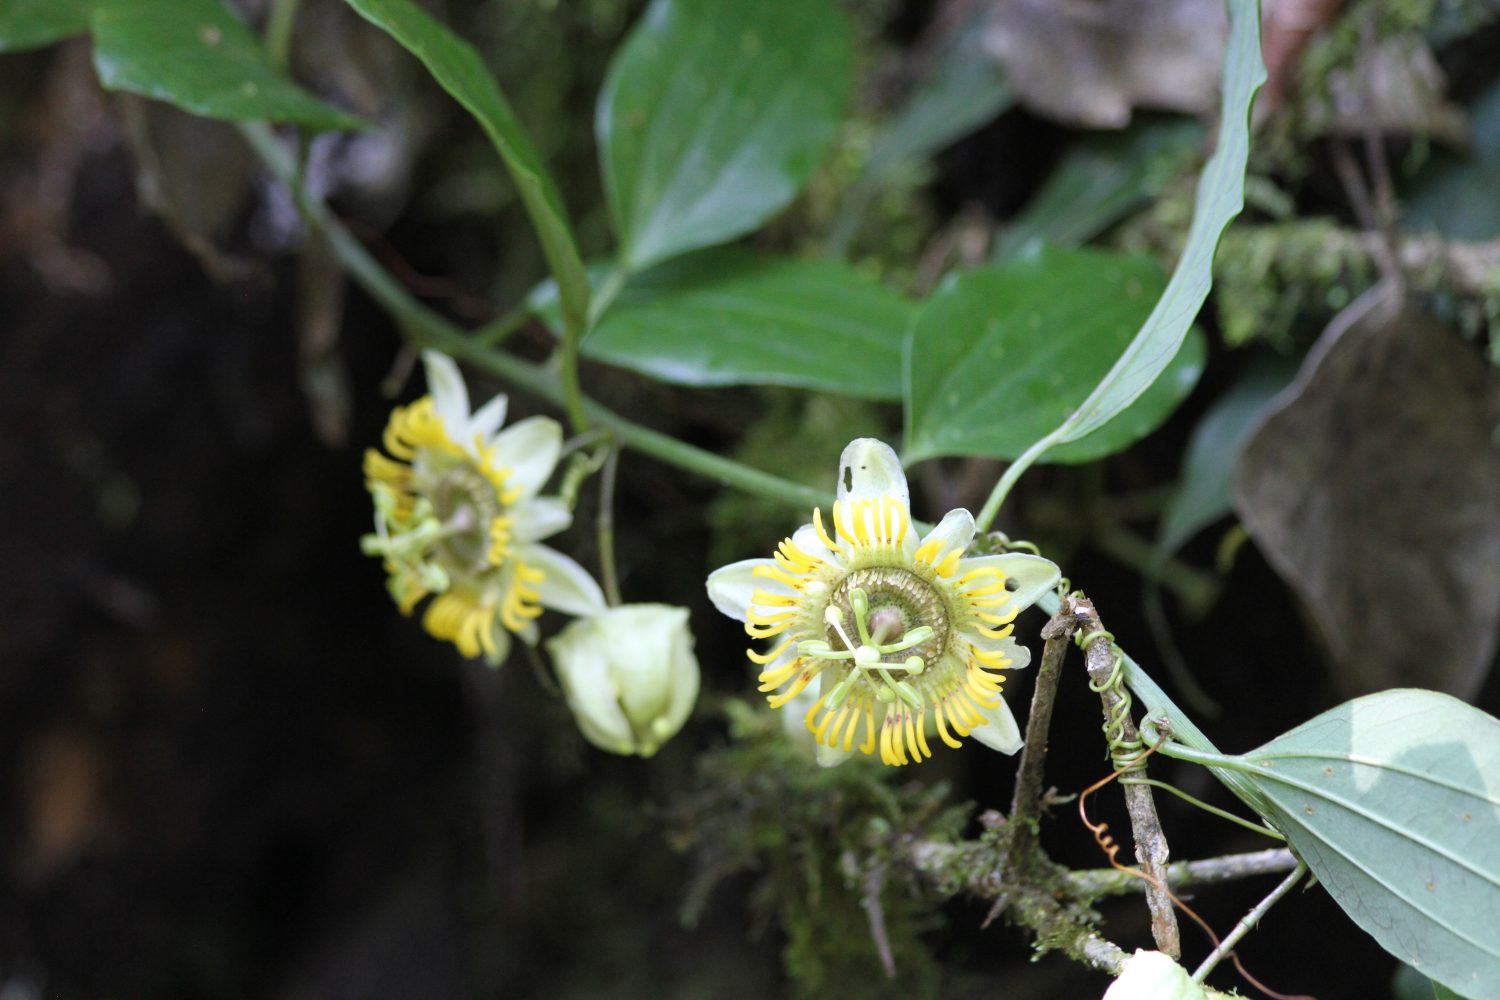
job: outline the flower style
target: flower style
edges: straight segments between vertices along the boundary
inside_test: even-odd
[[[685,608],[659,604],[633,604],[615,607],[595,616],[576,619],[547,644],[570,708],[584,737],[591,743],[608,752],[649,757],[682,728],[699,693],[700,675]]]
[[[525,419],[501,431],[508,400],[501,394],[471,413],[466,387],[455,362],[431,350],[423,354],[430,394],[392,413],[383,441],[387,454],[367,449],[363,469],[376,506],[375,532],[361,539],[365,552],[384,557],[389,590],[403,614],[410,614],[421,600],[433,595],[422,622],[432,636],[454,643],[463,655],[499,665],[508,655],[512,633],[535,645],[537,619],[545,606],[576,614],[596,614],[606,607],[601,590],[589,574],[573,560],[537,542],[566,528],[572,520],[567,506],[558,498],[536,496],[553,472],[560,455],[562,432],[557,422],[544,416]]]
[[[833,766],[855,751],[879,754],[885,764],[901,765],[931,757],[928,721],[941,741],[954,749],[968,735],[1001,752],[1014,753],[1023,741],[1001,693],[1003,670],[1025,667],[1031,655],[1011,637],[1015,615],[1055,585],[1060,575],[1051,561],[1021,553],[966,557],[976,531],[969,511],[954,510],[920,540],[912,530],[906,479],[893,449],[876,439],[857,439],[843,451],[831,534],[819,510],[767,559],[750,559],[718,569],[708,578],[708,593],[720,611],[743,622],[750,638],[775,640],[772,649],[747,655],[764,669],[758,678],[772,708],[784,707],[818,680],[817,698],[804,715],[823,765]]]

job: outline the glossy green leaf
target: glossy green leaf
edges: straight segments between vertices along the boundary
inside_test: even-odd
[[[1052,445],[1078,440],[1105,425],[1149,388],[1174,360],[1211,286],[1213,256],[1224,229],[1243,207],[1244,181],[1249,142],[1249,118],[1254,95],[1266,78],[1259,43],[1259,6],[1256,0],[1227,0],[1230,28],[1226,45],[1220,122],[1216,148],[1201,174],[1195,198],[1194,215],[1181,256],[1163,294],[1133,340],[1087,398],[1045,438]]]
[[[754,229],[790,203],[805,182],[837,129],[850,87],[850,30],[845,16],[833,0],[654,0],[612,63],[599,101],[596,123],[605,186],[625,266],[633,272],[686,251],[725,242]]]
[[[633,278],[582,345],[585,357],[631,369],[667,382],[697,386],[765,384],[803,387],[875,399],[899,399],[902,344],[914,307],[905,299],[839,262],[761,256],[740,248],[724,248],[688,255]],[[533,297],[532,307],[556,325],[550,285]]]
[[[18,51],[40,47],[87,31],[95,0],[11,0],[0,4],[0,51]]]
[[[317,129],[360,128],[363,122],[334,108],[301,89],[272,66],[252,31],[218,0],[97,0],[93,9],[94,64],[103,86],[161,100],[194,114],[226,120],[291,122]]]
[[[1396,689],[1348,701],[1236,760],[1235,767],[1257,787],[1269,807],[1269,816],[1347,914],[1386,949],[1432,979],[1474,1000],[1500,997],[1500,753],[1500,721],[1450,696],[1416,689]]]
[[[1160,194],[1194,156],[1202,139],[1202,128],[1194,119],[1144,120],[1121,132],[1090,135],[1069,153],[1023,210],[1000,228],[992,257],[997,262],[1032,251],[1043,244],[1065,247],[1081,246]]]
[[[390,35],[424,64],[436,81],[476,119],[499,154],[513,180],[540,239],[551,272],[562,291],[562,306],[571,326],[582,330],[588,310],[589,286],[560,194],[530,139],[477,51],[409,0],[346,0],[350,7]]]
[[[911,330],[907,351],[906,461],[945,455],[975,455],[1012,459],[1074,411],[1126,346],[1164,285],[1155,259],[1095,249],[1046,251],[1035,257],[970,272],[949,279],[921,309]],[[1048,461],[1084,462],[1118,451],[1158,427],[1192,388],[1202,371],[1206,349],[1202,335],[1195,333],[1185,341],[1164,375],[1136,404],[1092,436],[1049,452]]]
[[[1230,473],[1242,445],[1273,397],[1287,386],[1295,374],[1295,365],[1278,360],[1253,367],[1207,410],[1192,433],[1184,458],[1182,472],[1163,513],[1156,543],[1156,557],[1161,560],[1177,552],[1194,535],[1230,512]]]

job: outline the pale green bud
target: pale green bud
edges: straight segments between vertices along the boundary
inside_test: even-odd
[[[641,604],[611,608],[595,616],[576,619],[547,644],[574,718],[586,739],[601,749],[618,754],[650,756],[682,727],[696,701],[700,680],[686,609],[669,605]]]
[[[1157,951],[1138,950],[1126,960],[1120,975],[1104,994],[1103,1000],[1204,1000],[1221,994],[1205,992],[1202,986],[1193,982],[1187,971],[1169,956]]]

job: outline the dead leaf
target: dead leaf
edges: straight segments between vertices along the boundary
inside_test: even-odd
[[[1422,310],[1378,288],[1351,305],[1330,324],[1300,374],[1243,449],[1234,474],[1233,505],[1267,559],[1296,592],[1322,635],[1340,685],[1350,695],[1397,686],[1423,686],[1470,698],[1477,692],[1495,655],[1500,615],[1500,453],[1492,439],[1498,412],[1495,376],[1474,348]]]
[[[1433,54],[1423,38],[1415,33],[1390,37],[1359,49],[1354,66],[1329,73],[1326,95],[1314,95],[1302,110],[1315,132],[1342,137],[1360,137],[1373,126],[1379,133],[1428,137],[1458,146],[1468,145],[1468,119],[1462,108],[1445,100],[1446,79]]]
[[[1203,114],[1216,107],[1227,22],[1222,0],[996,0],[986,31],[985,50],[1005,67],[1006,75],[1030,109],[1065,122],[1094,127],[1121,128],[1128,124],[1135,106]]]

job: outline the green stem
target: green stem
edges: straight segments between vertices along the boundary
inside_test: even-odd
[[[588,326],[590,330],[594,328],[623,289],[629,277],[629,272],[621,265],[608,273],[592,298],[589,311]]]
[[[1054,431],[1032,445],[1009,466],[996,484],[976,520],[976,531],[981,534],[988,531],[1006,497],[1022,473],[1056,443],[1058,432]]]
[[[272,0],[265,33],[265,47],[270,62],[279,70],[285,72],[289,63],[291,37],[300,0]]]
[[[601,477],[599,504],[596,527],[602,578],[607,601],[611,607],[619,607],[622,603],[619,585],[614,543],[614,505],[619,449],[610,444]]]
[[[1201,984],[1218,963],[1233,952],[1234,948],[1276,902],[1285,896],[1308,872],[1307,864],[1299,859],[1295,868],[1273,891],[1247,914],[1193,973],[1192,982]]]
[[[556,404],[564,402],[564,390],[557,376],[543,367],[474,342],[470,335],[412,297],[334,217],[323,201],[313,198],[297,183],[295,163],[265,123],[240,124],[240,132],[273,175],[291,187],[298,207],[309,224],[322,231],[343,267],[359,285],[391,314],[407,339],[417,346],[433,346]],[[801,509],[831,505],[832,495],[732,461],[635,423],[585,398],[581,403],[588,417],[613,431],[622,444],[667,463],[753,495]]]

